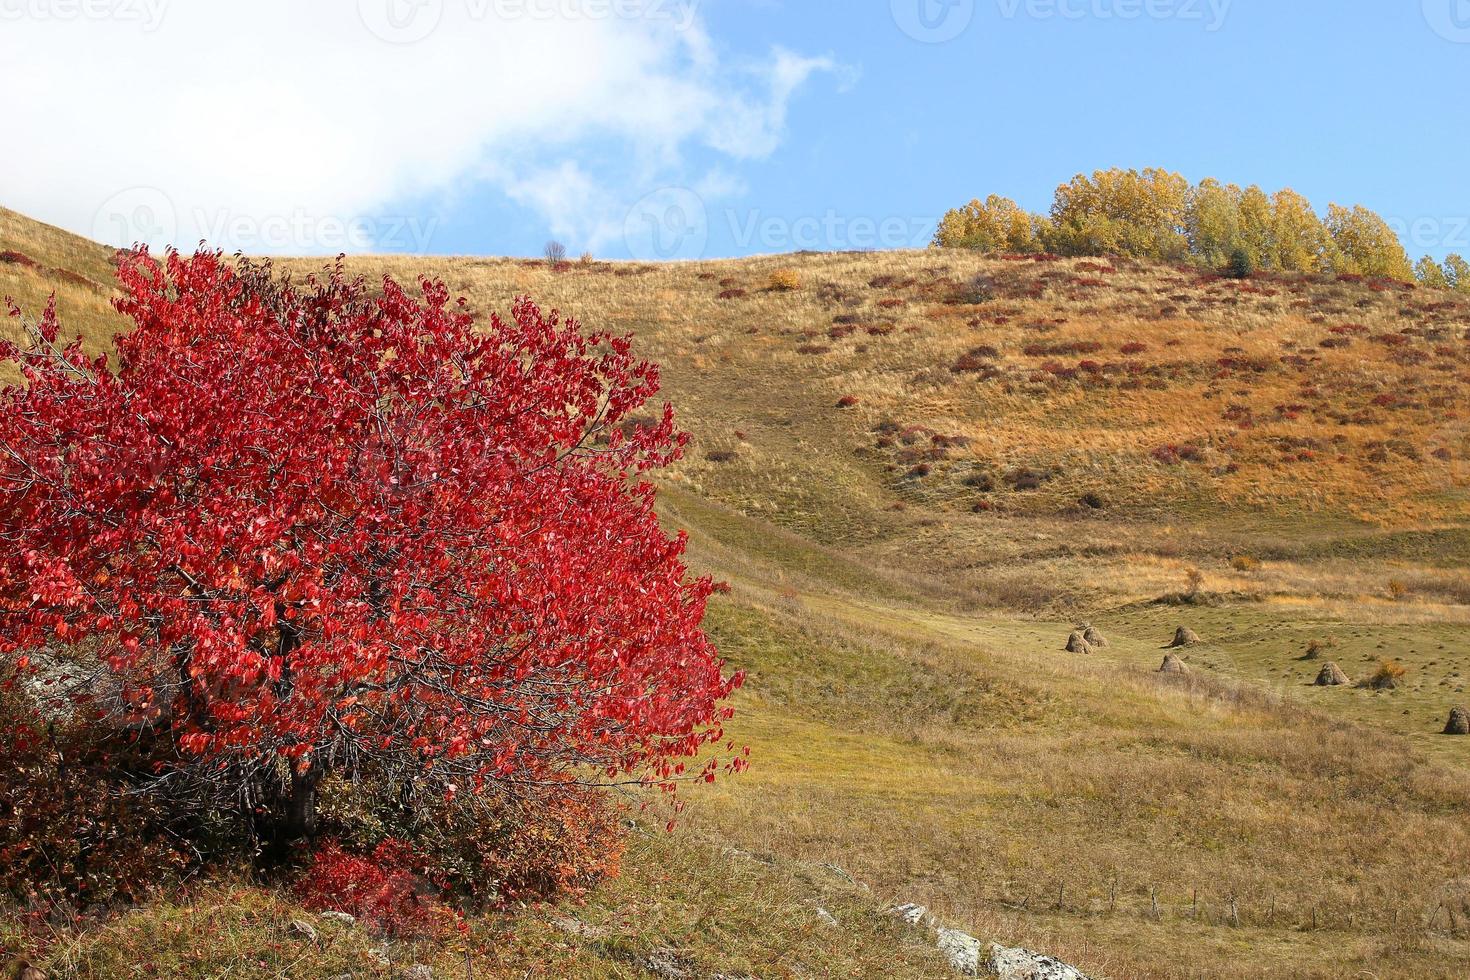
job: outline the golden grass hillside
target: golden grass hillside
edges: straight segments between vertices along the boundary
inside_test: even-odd
[[[1470,669],[1466,416],[1470,383],[1470,306],[1443,293],[1347,280],[1220,280],[1187,270],[1100,260],[1021,262],[939,251],[767,258],[668,265],[378,258],[350,261],[365,276],[441,276],[485,315],[525,292],[594,326],[634,332],[695,439],[689,458],[665,481],[660,507],[667,524],[689,530],[694,564],[732,583],[708,622],[726,657],[749,672],[732,735],[753,747],[752,771],[694,793],[674,835],[660,833],[664,816],[640,822],[624,875],[577,906],[484,917],[451,949],[382,948],[368,937],[321,922],[317,943],[301,943],[288,928],[303,913],[275,891],[227,879],[81,929],[60,927],[46,964],[55,976],[388,976],[417,960],[444,974],[507,977],[647,977],[669,961],[691,977],[943,977],[936,952],[881,911],[914,900],[981,938],[1046,949],[1104,977],[1462,977],[1470,972],[1470,741],[1438,735]],[[0,290],[32,305],[67,262],[99,274],[109,252],[3,214],[0,247],[36,258],[34,266],[0,265]],[[1394,691],[1310,686],[1323,661],[1336,661],[1357,681],[1391,657],[1407,669]],[[1155,672],[1177,625],[1199,633],[1182,677]],[[106,337],[106,305],[58,291],[94,344]],[[1068,631],[1086,618],[1111,641],[1090,656],[1063,653]]]

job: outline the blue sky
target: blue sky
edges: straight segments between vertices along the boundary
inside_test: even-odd
[[[31,135],[41,151],[0,162],[0,202],[90,235],[279,252],[390,251],[471,254],[537,254],[549,237],[612,259],[720,256],[791,250],[923,246],[944,209],[996,192],[1042,211],[1058,183],[1092,168],[1151,166],[1305,193],[1315,204],[1363,203],[1391,219],[1414,255],[1469,250],[1470,0],[847,0],[325,0],[318,6],[271,0],[229,7],[204,0],[90,0],[92,13],[66,18],[66,0],[0,0],[0,84],[11,132]],[[129,74],[160,97],[144,117],[97,97]]]

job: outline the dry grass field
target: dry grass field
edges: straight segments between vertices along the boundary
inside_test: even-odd
[[[652,955],[694,977],[943,977],[943,960],[881,909],[914,900],[978,937],[1045,949],[1112,980],[1164,977],[1466,977],[1470,962],[1470,740],[1438,735],[1470,672],[1470,303],[1443,292],[1337,279],[1220,279],[1194,271],[1109,260],[1014,261],[946,251],[807,255],[664,265],[361,257],[348,264],[364,276],[441,277],[485,316],[525,293],[597,327],[634,333],[695,441],[664,483],[660,507],[669,526],[688,529],[695,566],[732,583],[708,623],[725,656],[751,673],[732,731],[753,749],[751,772],[690,794],[676,833],[662,834],[663,813],[639,820],[625,874],[577,906],[484,918],[450,949],[384,949],[356,931],[321,922],[317,944],[294,940],[286,927],[303,913],[274,891],[238,881],[200,882],[190,894],[58,937],[49,966],[54,976],[388,976],[417,960],[446,975],[518,977],[644,977]],[[100,347],[117,322],[107,309],[108,251],[0,211],[0,265],[0,291],[34,311],[54,285],[65,324]],[[1328,660],[1359,682],[1388,659],[1405,669],[1392,691],[1310,684]],[[1181,624],[1199,633],[1184,676],[1157,673],[1165,644]],[[1089,655],[1064,653],[1068,632],[1087,620],[1111,641]],[[321,263],[297,259],[280,265],[300,275]]]

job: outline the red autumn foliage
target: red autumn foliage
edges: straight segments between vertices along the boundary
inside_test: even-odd
[[[294,891],[309,910],[346,912],[360,920],[374,932],[402,939],[429,939],[446,937],[458,922],[454,913],[432,896],[439,888],[425,872],[425,862],[408,844],[392,839],[381,842],[368,857],[349,853],[336,841],[327,841],[317,849]]]
[[[590,332],[519,299],[508,321],[494,316],[478,330],[440,282],[422,281],[418,298],[387,278],[375,294],[337,269],[299,285],[275,278],[269,264],[170,253],[162,264],[144,253],[123,258],[117,307],[135,326],[116,340],[116,362],[61,343],[54,307],[27,328],[31,345],[0,344],[0,359],[19,366],[25,383],[0,389],[0,662],[24,670],[27,651],[77,643],[97,684],[65,686],[67,699],[102,724],[148,730],[176,748],[163,773],[253,798],[287,837],[310,831],[316,784],[327,774],[365,765],[454,795],[508,782],[552,782],[571,772],[647,782],[672,781],[676,763],[720,739],[738,677],[727,678],[701,626],[711,582],[687,577],[683,540],[662,532],[643,473],[676,459],[686,443],[666,405],[659,419],[626,432],[619,426],[658,391],[658,369],[633,357],[630,338]]]

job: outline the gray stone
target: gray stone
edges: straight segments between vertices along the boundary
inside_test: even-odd
[[[320,913],[319,918],[324,920],[338,923],[343,925],[350,926],[356,924],[356,918],[350,914],[340,911],[333,910]]]
[[[896,916],[910,926],[917,926],[923,923],[929,914],[926,906],[910,903],[893,907],[888,910],[890,914]]]
[[[940,927],[937,931],[937,942],[940,950],[956,973],[966,977],[980,977],[982,958],[982,944],[978,939],[957,930]]]
[[[987,967],[1000,980],[1090,980],[1075,968],[1050,956],[1019,948],[1008,948],[995,943],[989,946]]]
[[[316,942],[318,938],[318,933],[314,926],[302,919],[296,919],[291,922],[288,927],[288,931],[292,934],[309,942]]]
[[[643,965],[647,971],[666,980],[683,980],[691,975],[680,956],[672,950],[660,949],[652,951],[645,959]]]
[[[433,980],[433,971],[430,966],[423,964],[414,964],[408,968],[405,976],[407,980]]]

